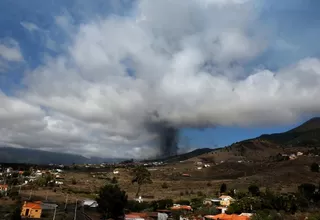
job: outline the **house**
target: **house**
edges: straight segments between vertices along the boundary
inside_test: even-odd
[[[41,217],[42,209],[41,205],[41,201],[31,202],[27,202],[25,201],[22,207],[21,213],[21,217],[26,218],[33,218],[40,219]]]
[[[228,208],[223,206],[217,206],[216,209],[221,211],[220,212],[220,213],[225,214],[225,212],[226,212]]]
[[[222,206],[226,207],[230,206],[230,205],[234,200],[231,196],[225,195],[223,195],[219,197],[221,199],[220,204]]]
[[[8,189],[8,185],[4,184],[3,184],[1,185],[0,186],[0,194],[4,195],[5,197],[7,195]]]
[[[61,181],[57,181],[56,179],[55,184],[58,185],[63,185],[63,182]]]
[[[242,216],[234,214],[230,215],[226,214],[220,214],[216,215],[208,215],[204,216],[205,219],[220,220],[248,220],[251,219],[247,216]]]
[[[143,201],[142,197],[140,195],[139,197],[134,200],[138,202],[138,203],[142,203]]]
[[[251,213],[241,213],[240,216],[245,216],[249,217],[249,218],[253,216],[253,214]]]
[[[13,172],[13,168],[9,167],[6,169],[6,173],[8,173],[8,174]]]
[[[90,199],[86,199],[82,201],[82,206],[85,206],[90,208],[94,208],[98,207],[98,205],[97,201]]]
[[[298,158],[297,157],[295,154],[291,154],[289,157],[290,160],[294,160]]]
[[[192,211],[192,207],[188,205],[186,205],[174,204],[172,208],[171,206],[171,210],[175,210],[186,211]]]
[[[297,156],[302,156],[304,154],[301,152],[297,152]]]
[[[25,201],[22,207],[21,212],[21,217],[24,218],[40,219],[43,212],[44,211],[49,210],[53,210],[57,208],[57,206],[56,204],[44,203],[40,201],[29,202]]]
[[[125,215],[125,220],[143,220],[148,219],[148,217],[147,213],[130,213]]]
[[[214,198],[208,199],[208,198],[204,200],[203,203],[205,205],[210,205],[210,206],[214,204],[216,206],[220,205],[221,199],[219,198]]]

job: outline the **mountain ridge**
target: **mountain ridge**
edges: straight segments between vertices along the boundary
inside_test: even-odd
[[[294,128],[285,132],[270,134],[263,134],[258,137],[234,143],[223,148],[199,148],[183,154],[163,158],[148,160],[142,160],[142,162],[159,161],[163,161],[168,163],[181,161],[199,157],[202,155],[206,155],[214,153],[218,151],[229,151],[229,149],[235,148],[236,154],[243,155],[245,151],[255,151],[261,153],[250,156],[251,159],[259,158],[263,154],[268,155],[277,152],[279,148],[285,147],[289,148],[294,146],[303,147],[320,147],[320,117],[314,117]],[[87,158],[80,155],[55,152],[51,152],[32,149],[4,147],[0,147],[0,163],[21,163],[44,164],[54,163],[55,164],[67,164],[65,165],[76,163],[76,164],[112,162],[120,162],[129,158],[113,159],[115,158],[103,158],[97,157]],[[264,151],[271,151],[268,153],[262,151]]]
[[[87,158],[83,156],[79,155],[66,153],[52,152],[34,149],[22,148],[17,148],[9,147],[3,146],[5,147],[0,147],[0,163],[20,163],[43,164],[59,164],[70,165],[74,163],[77,164],[84,164],[110,162],[115,162],[120,161],[123,159],[105,158],[95,157]]]

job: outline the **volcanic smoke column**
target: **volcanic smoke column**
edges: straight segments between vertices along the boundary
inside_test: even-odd
[[[178,149],[178,140],[179,138],[178,133],[178,129],[169,126],[169,127],[164,126],[160,131],[159,134],[159,142],[161,157],[164,156],[164,157],[169,156],[173,156],[177,155]]]
[[[150,120],[145,123],[146,127],[149,132],[154,133],[158,135],[157,144],[159,148],[160,157],[164,157],[173,156],[177,155],[178,152],[179,130],[178,128],[171,125],[169,123],[158,120]],[[157,114],[154,115],[158,116]]]

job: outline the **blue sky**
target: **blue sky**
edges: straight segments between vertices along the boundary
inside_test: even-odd
[[[45,1],[39,0],[19,1],[1,0],[0,5],[0,44],[8,44],[12,39],[18,43],[24,62],[8,62],[10,68],[0,72],[0,89],[8,98],[21,96],[20,92],[24,89],[35,88],[40,85],[26,81],[26,77],[30,73],[37,73],[38,68],[48,64],[48,58],[54,59],[67,53],[77,31],[82,24],[103,20],[111,15],[134,17],[136,12],[131,10],[136,1],[122,0],[112,0],[108,1],[102,0],[91,1],[79,0],[51,0]],[[263,37],[268,43],[266,48],[243,66],[244,72],[248,74],[258,68],[267,69],[271,71],[278,71],[296,63],[302,59],[310,57],[320,57],[320,45],[317,40],[320,33],[320,16],[318,12],[320,2],[313,0],[256,0],[255,5],[258,16],[256,23],[258,27],[266,33]],[[260,134],[281,132],[291,129],[306,120],[317,115],[317,111],[303,112],[298,117],[291,116],[297,120],[287,120],[283,123],[268,125],[259,123],[249,127],[244,125],[232,126],[222,125],[212,128],[199,129],[189,128],[182,129],[180,135],[181,140],[180,145],[187,145],[193,147],[219,147],[231,144],[234,142],[259,136]],[[34,98],[29,92],[27,97],[22,98],[27,102],[44,109],[50,109],[54,113],[49,117],[72,117],[56,107]],[[57,21],[60,17],[68,20],[67,30],[57,26]],[[64,80],[65,75],[58,75],[60,82]],[[138,70],[132,70],[127,74],[138,73]],[[96,136],[100,136],[93,130],[88,130]],[[95,142],[92,152],[97,152],[93,149],[98,149]],[[20,146],[20,142],[10,141]],[[87,116],[83,120],[89,120]],[[51,146],[46,148],[52,150]],[[35,75],[37,79],[39,75]]]

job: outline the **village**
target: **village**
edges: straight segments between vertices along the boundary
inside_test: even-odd
[[[299,209],[301,197],[305,197],[314,201],[318,201],[318,187],[308,183],[300,184],[297,192],[272,192],[257,182],[241,187],[235,184],[236,180],[210,180],[203,178],[211,169],[230,164],[254,164],[254,162],[243,159],[234,162],[222,161],[196,160],[192,159],[171,164],[164,162],[145,162],[127,161],[119,163],[85,164],[74,164],[69,166],[50,164],[45,166],[17,165],[13,168],[2,164],[0,172],[0,187],[1,201],[9,207],[16,206],[21,219],[35,219],[101,219],[101,211],[99,207],[103,187],[110,185],[114,187],[107,190],[123,190],[127,198],[123,201],[124,219],[129,220],[158,219],[164,220],[169,219],[211,219],[215,220],[234,219],[246,220],[251,219],[264,219],[259,217],[263,209],[276,210],[266,215],[279,216],[282,211],[288,214],[295,213],[296,219],[305,219],[306,215]],[[289,163],[306,159],[310,156],[298,151],[296,154],[279,154],[274,157],[281,157],[277,163]],[[318,163],[311,163],[310,168],[314,174],[320,171]],[[267,201],[285,201],[284,205],[277,204],[266,206]],[[10,211],[1,210],[1,216],[9,216]],[[114,197],[104,199],[112,203]],[[312,192],[304,193],[311,188]],[[106,192],[111,195],[116,192]],[[243,177],[236,181],[243,181]]]
[[[64,183],[66,173],[61,165],[57,169],[43,170],[34,170],[32,169],[28,171],[14,170],[10,167],[2,167],[0,174],[2,178],[0,186],[0,192],[2,199],[6,199],[8,196],[17,195],[15,196],[23,195],[22,191],[29,188],[31,189],[28,198],[21,197],[22,201],[21,208],[21,218],[43,219],[58,219],[57,212],[59,209],[59,205],[51,202],[47,193],[45,199],[41,201],[35,199],[37,197],[37,190],[29,187],[37,182],[39,188],[47,185],[53,187],[61,187]],[[178,204],[174,203],[169,207],[164,207],[167,209],[157,210],[154,212],[130,212],[125,214],[125,219],[129,220],[136,219],[160,219],[165,220],[172,216],[172,212],[178,211],[187,216],[193,212],[193,207],[189,204]],[[217,198],[206,198],[202,201],[204,206],[208,207],[215,206],[220,213],[215,215],[204,215],[203,218],[212,219],[223,219],[231,217],[234,219],[247,220],[253,214],[247,213],[242,213],[239,215],[230,215],[226,214],[228,207],[235,200],[230,196],[226,195],[222,195]],[[68,193],[63,208],[65,211],[68,205],[75,209],[74,215],[84,216],[88,219],[95,219],[84,212],[85,210],[92,214],[94,209],[98,207],[97,201],[89,198],[72,200],[72,196],[68,199]],[[104,172],[91,172],[91,175],[95,178],[106,173]],[[208,164],[202,164],[198,161],[197,165],[197,169],[211,166]],[[143,203],[144,199],[140,196],[134,199],[137,203]],[[143,164],[145,167],[162,165],[162,163],[154,163],[152,164]],[[114,169],[112,172],[113,176],[119,174],[119,169]],[[41,181],[45,178],[47,182],[42,185]],[[94,167],[105,167],[105,163]],[[87,168],[93,165],[83,165]]]

